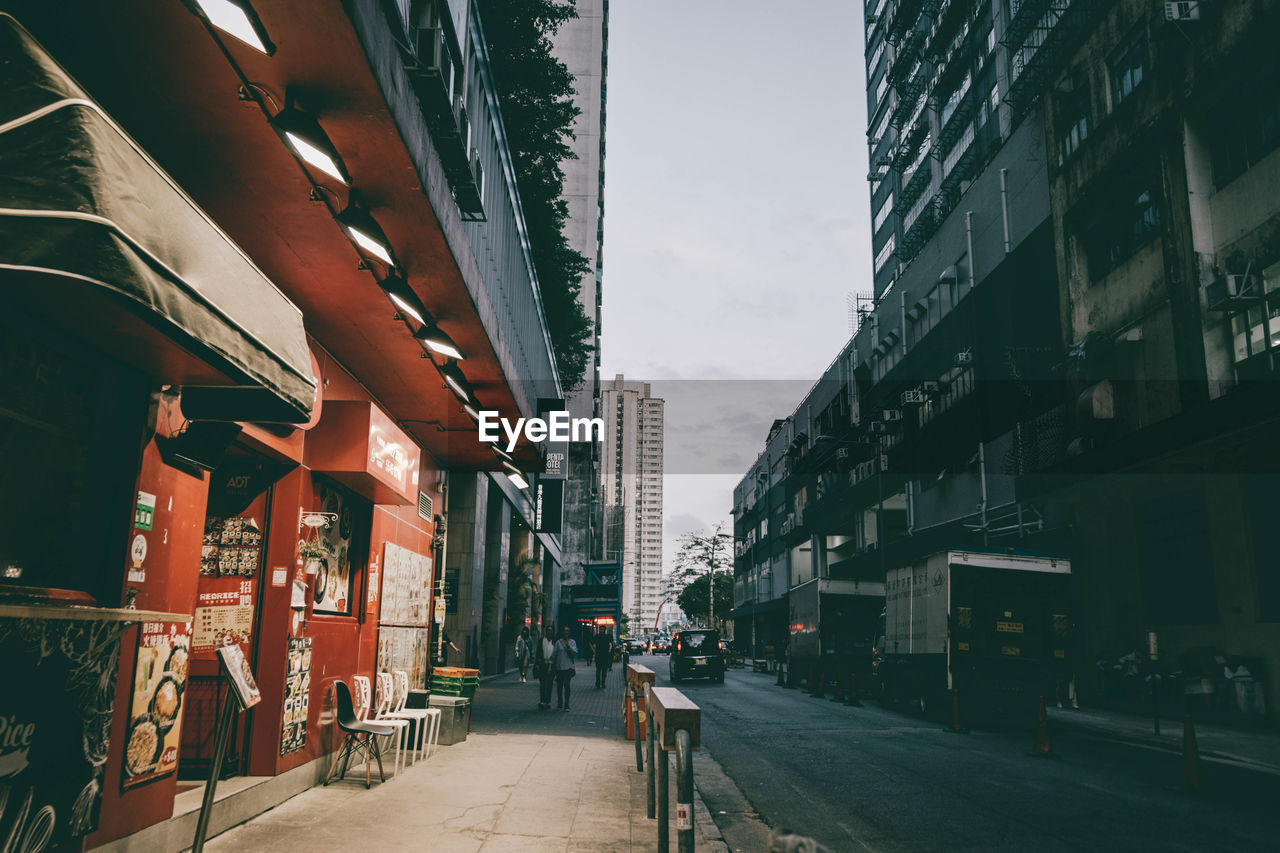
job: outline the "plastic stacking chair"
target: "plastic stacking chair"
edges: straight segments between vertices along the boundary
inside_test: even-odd
[[[408,674],[403,670],[392,670],[395,686],[395,700],[387,717],[409,720],[415,724],[416,746],[413,752],[416,759],[429,756],[428,748],[433,752],[438,742],[441,719],[441,711],[437,708],[406,709],[409,691]]]
[[[353,681],[355,688],[355,709],[358,720],[367,721],[372,708],[372,692],[369,678],[365,676],[354,676]]]
[[[335,682],[336,704],[336,714],[338,726],[347,735],[344,744],[325,779],[324,785],[328,785],[341,765],[340,779],[345,777],[351,757],[357,754],[363,755],[365,763],[366,789],[371,785],[371,769],[370,754],[378,761],[380,781],[386,781],[377,737],[394,735],[394,729],[388,726],[365,722],[357,718],[350,691],[346,684],[340,680]]]
[[[397,718],[390,715],[395,693],[394,680],[391,673],[381,672],[376,675],[377,680],[376,701],[373,715],[368,720],[379,725],[384,725],[392,728],[394,737],[393,776],[398,776],[401,768],[401,760],[404,759],[407,765],[406,746],[407,734],[410,723],[409,719]]]

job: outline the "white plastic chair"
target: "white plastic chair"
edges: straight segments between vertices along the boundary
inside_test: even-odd
[[[416,725],[417,743],[414,753],[415,759],[432,754],[437,746],[441,721],[441,711],[437,708],[410,709],[405,707],[409,695],[408,673],[403,670],[394,670],[392,674],[394,679],[396,697],[392,709],[388,714],[389,718],[413,721]]]
[[[394,737],[395,749],[393,760],[393,779],[399,775],[402,760],[407,760],[405,748],[409,723],[408,719],[397,719],[389,714],[395,694],[394,680],[391,673],[381,672],[376,674],[377,682],[376,702],[373,714],[367,721],[392,727],[396,730]]]

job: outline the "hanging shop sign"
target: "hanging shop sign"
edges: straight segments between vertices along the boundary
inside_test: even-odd
[[[306,742],[311,677],[312,637],[288,639],[288,657],[280,754],[285,755],[302,749]]]
[[[141,624],[135,662],[129,727],[126,736],[121,787],[130,788],[176,771],[181,739],[181,725],[189,666],[191,623],[148,622]]]
[[[539,478],[535,488],[535,531],[559,534],[562,529],[564,480]]]
[[[325,416],[308,438],[305,461],[312,470],[329,476],[377,504],[417,504],[421,451],[411,438],[373,404],[356,401],[330,401],[325,408]]]

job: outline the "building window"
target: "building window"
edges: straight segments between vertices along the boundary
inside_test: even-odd
[[[1147,36],[1144,24],[1139,24],[1122,45],[1112,56],[1108,63],[1110,75],[1112,102],[1113,109],[1121,103],[1144,79],[1148,58]]]
[[[893,208],[893,194],[891,191],[875,213],[873,221],[873,234],[879,231]]]
[[[883,40],[876,48],[870,57],[867,66],[867,72],[869,76],[873,76],[877,70],[879,61],[883,54],[884,48]]]
[[[888,239],[882,247],[877,253],[874,264],[874,271],[877,275],[886,264],[895,251],[895,235],[891,234]]]
[[[1208,129],[1213,160],[1214,180],[1218,188],[1223,187],[1255,165],[1280,144],[1280,59],[1273,59],[1251,79],[1236,89],[1232,96],[1219,103]]]
[[[1158,234],[1161,222],[1158,200],[1152,181],[1125,192],[1117,193],[1115,203],[1108,206],[1107,211],[1085,232],[1084,241],[1091,279],[1096,282],[1104,277]]]
[[[882,103],[885,94],[888,88],[888,84],[887,75],[881,77],[876,86],[875,95],[875,103],[877,106]]]
[[[1081,76],[1071,75],[1067,80],[1070,90],[1059,94],[1057,99],[1058,113],[1058,134],[1061,141],[1064,157],[1071,157],[1088,136],[1090,129],[1090,121],[1089,96],[1087,80]]]

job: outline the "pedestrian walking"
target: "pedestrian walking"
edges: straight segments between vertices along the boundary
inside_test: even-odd
[[[534,673],[539,682],[539,698],[538,708],[549,710],[550,706],[553,678],[552,666],[554,654],[554,630],[549,624],[545,629],[543,638],[534,643]]]
[[[440,666],[447,666],[449,658],[449,650],[451,649],[455,652],[460,654],[461,650],[452,642],[446,630],[441,632]]]
[[[594,659],[596,670],[596,688],[601,689],[605,687],[607,679],[607,675],[611,668],[613,649],[612,639],[607,631],[601,631],[594,640]]]
[[[563,626],[561,638],[555,642],[552,659],[552,666],[556,686],[557,706],[567,712],[570,705],[570,681],[576,674],[575,662],[578,655],[578,648],[571,636],[571,632],[569,626]]]
[[[533,645],[529,627],[524,627],[516,641],[515,652],[516,663],[519,669],[521,683],[526,683],[528,667],[533,653]]]

